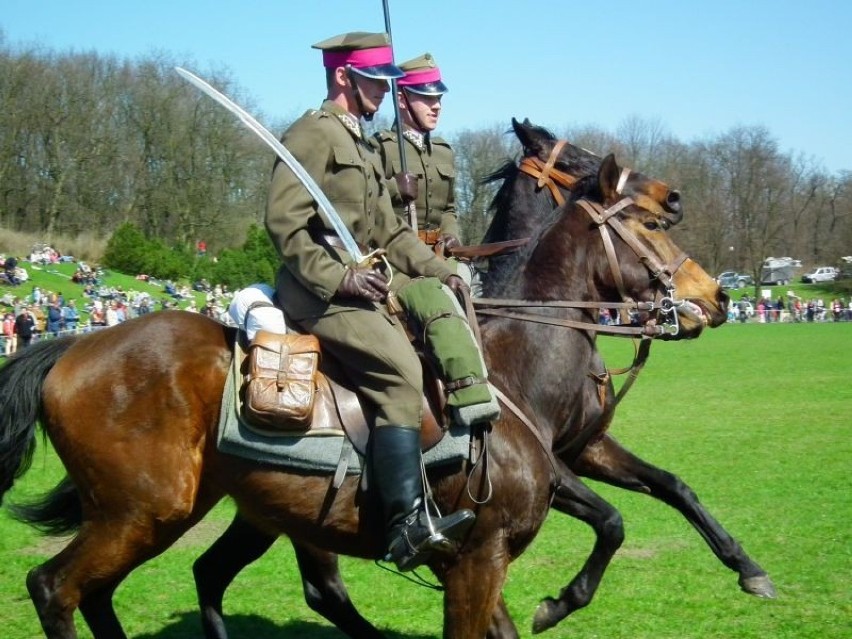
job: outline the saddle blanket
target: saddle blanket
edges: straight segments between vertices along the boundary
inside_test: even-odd
[[[221,452],[260,462],[313,472],[334,473],[342,463],[350,475],[360,474],[365,462],[351,445],[345,435],[335,434],[315,436],[264,436],[246,427],[240,414],[238,376],[234,366],[230,366],[223,394],[219,423],[217,446]],[[469,456],[470,442],[470,428],[463,426],[452,426],[438,444],[422,455],[427,467],[459,461]]]

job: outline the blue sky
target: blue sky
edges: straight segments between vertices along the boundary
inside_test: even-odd
[[[557,1],[538,3],[498,0],[389,0],[396,58],[400,61],[430,50],[439,63],[451,93],[446,95],[440,131],[446,134],[493,125],[509,127],[510,117],[526,118],[559,131],[569,126],[594,124],[610,131],[633,115],[659,124],[685,143],[723,132],[735,126],[765,125],[783,152],[801,153],[833,173],[852,168],[852,40],[847,33],[852,22],[852,3],[845,0],[716,0],[712,2],[661,0]],[[254,101],[259,115],[289,119],[320,103],[325,91],[319,53],[310,44],[345,31],[384,31],[382,0],[259,0],[255,1],[147,0],[143,2],[88,0],[1,0],[0,25],[8,45],[42,47],[56,51],[96,51],[134,59],[164,51],[199,72],[225,66]],[[393,111],[388,99],[382,109],[389,117]]]

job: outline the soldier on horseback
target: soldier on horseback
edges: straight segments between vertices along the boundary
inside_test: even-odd
[[[319,109],[309,111],[286,130],[281,140],[325,193],[365,255],[379,250],[387,264],[386,270],[354,262],[338,236],[318,213],[317,204],[290,169],[280,161],[276,163],[268,196],[266,227],[283,261],[275,291],[288,316],[300,329],[317,335],[324,350],[340,362],[349,380],[356,385],[369,403],[374,418],[368,466],[382,505],[387,530],[388,558],[407,571],[429,560],[433,553],[453,550],[475,520],[472,510],[463,509],[446,516],[432,516],[425,507],[419,448],[423,384],[421,364],[398,316],[385,303],[404,287],[413,287],[421,298],[447,300],[442,283],[458,294],[467,286],[444,261],[435,256],[394,212],[381,171],[380,158],[364,137],[361,120],[371,120],[389,89],[388,80],[404,75],[394,64],[387,34],[357,32],[334,37],[313,46],[322,51],[327,83],[327,97]],[[473,379],[462,391],[488,389],[484,379]]]

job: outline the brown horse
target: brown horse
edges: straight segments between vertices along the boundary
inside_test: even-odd
[[[774,587],[764,571],[748,557],[739,544],[706,512],[691,489],[677,477],[644,462],[622,448],[607,432],[617,403],[612,383],[601,360],[595,359],[587,379],[584,398],[576,410],[584,417],[573,424],[573,434],[554,449],[559,461],[560,483],[552,505],[557,510],[581,519],[594,528],[598,541],[586,565],[557,598],[545,598],[534,619],[535,631],[548,629],[572,612],[590,603],[607,565],[624,536],[619,514],[577,479],[576,473],[653,496],[678,509],[703,537],[720,560],[737,573],[743,591],[759,596],[774,597]],[[567,199],[582,176],[597,173],[602,158],[556,138],[545,129],[513,120],[513,128],[524,149],[522,159],[494,173],[490,179],[504,181],[493,203],[494,219],[486,235],[486,241],[514,240],[536,234],[544,222],[551,218],[555,207]],[[207,639],[225,639],[222,611],[223,593],[241,569],[262,555],[277,539],[252,526],[238,515],[220,539],[193,566]],[[352,637],[379,637],[383,636],[356,611],[338,574],[336,557],[294,542],[306,600],[310,607]],[[670,190],[665,184],[634,171],[623,171],[619,182],[622,192],[661,212],[666,223],[675,223],[682,214],[679,192]],[[503,296],[511,275],[523,264],[523,253],[494,257],[483,283],[486,293]],[[488,635],[491,639],[518,637],[517,632],[501,599]]]
[[[562,465],[561,484],[554,497],[552,508],[583,520],[595,529],[597,540],[592,556],[557,598],[546,597],[536,612],[533,624],[534,633],[546,630],[591,601],[607,564],[624,538],[620,515],[608,504],[585,488],[575,475],[583,476],[654,497],[677,509],[697,531],[724,565],[738,574],[740,587],[746,593],[769,598],[775,598],[775,589],[767,574],[705,509],[692,489],[677,476],[647,463],[622,447],[608,431],[619,399],[602,361],[598,359],[590,366],[586,384],[585,421],[562,441],[556,442],[553,451]],[[485,237],[490,241],[511,240],[531,234],[551,217],[548,210],[568,197],[579,176],[596,171],[601,159],[589,152],[558,140],[545,129],[513,120],[513,127],[525,151],[520,165],[508,164],[489,178],[503,183],[492,205],[495,215]],[[621,175],[619,192],[643,203],[650,208],[664,211],[663,224],[676,224],[683,214],[680,193],[638,172],[624,170]],[[519,256],[510,254],[491,259],[483,285],[484,294],[503,295],[513,272],[521,266]],[[505,607],[500,605],[488,638],[512,639],[518,635]],[[596,403],[593,397],[605,397],[604,402]]]
[[[226,494],[233,497],[244,520],[269,534],[287,534],[294,542],[323,551],[377,559],[383,551],[379,520],[372,497],[361,494],[357,478],[346,479],[330,507],[325,503],[331,477],[281,469],[220,454],[214,444],[223,384],[232,356],[233,331],[195,313],[156,313],[95,334],[40,343],[12,359],[0,372],[0,492],[5,493],[28,465],[34,444],[35,424],[38,417],[65,466],[80,499],[82,524],[66,550],[29,573],[27,583],[47,638],[75,638],[72,615],[78,606],[96,638],[125,636],[112,607],[112,594],[130,570],[166,549]],[[482,465],[473,470],[465,464],[429,471],[435,498],[441,509],[474,508],[478,520],[457,555],[429,563],[444,588],[444,637],[478,638],[486,634],[510,563],[531,542],[542,522],[559,481],[559,467],[549,450],[569,436],[584,394],[585,378],[574,373],[589,368],[598,355],[586,332],[561,330],[546,320],[596,319],[590,309],[545,308],[535,323],[495,317],[482,324],[483,347],[493,382],[534,418],[535,427],[508,409],[489,433],[489,478],[494,493],[485,504],[474,504],[466,488],[485,485]],[[666,215],[640,207],[617,192],[620,170],[611,156],[604,160],[597,175],[576,186],[575,194],[524,252],[524,265],[508,288],[521,300],[594,300],[602,306],[620,303],[624,295],[641,302],[638,320],[651,331],[664,320],[660,301],[676,290],[682,303],[668,307],[668,317],[677,319],[676,339],[697,337],[706,325],[717,326],[726,319],[726,298],[714,281],[695,263],[685,258],[665,231]],[[609,258],[594,216],[627,232],[610,237],[618,264]]]

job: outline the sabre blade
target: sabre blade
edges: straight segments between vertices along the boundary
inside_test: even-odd
[[[228,97],[194,74],[181,67],[174,67],[178,74],[240,119],[246,127],[253,131],[293,172],[317,203],[320,212],[340,238],[347,252],[357,264],[363,263],[366,258],[361,252],[353,236],[319,186],[283,144],[251,115]]]

